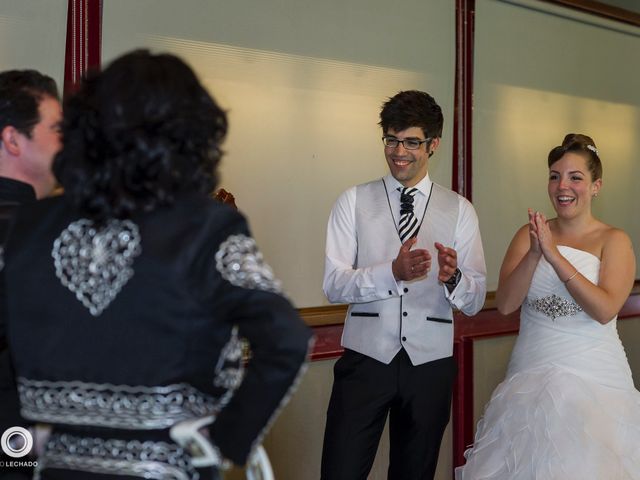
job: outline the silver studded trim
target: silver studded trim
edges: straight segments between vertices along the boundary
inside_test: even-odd
[[[37,422],[115,428],[130,430],[147,430],[168,428],[181,421],[206,416],[216,417],[227,404],[244,379],[244,368],[243,357],[245,342],[238,335],[238,329],[234,326],[229,339],[221,351],[215,367],[213,386],[220,389],[219,396],[208,395],[186,383],[163,386],[138,386],[101,384],[78,381],[57,381],[33,380],[22,377],[18,378],[18,390],[20,398],[22,415],[26,418]]]
[[[90,312],[94,316],[98,316],[111,303],[122,288],[133,275],[132,262],[141,253],[139,228],[130,220],[111,220],[99,230],[90,219],[80,219],[70,224],[55,241],[52,252],[56,275],[60,280]]]
[[[238,287],[276,292],[281,294],[281,283],[276,279],[270,266],[266,263],[253,238],[240,234],[236,234],[228,237],[221,245],[215,256],[217,269],[225,280]]]
[[[223,348],[216,364],[213,382],[214,387],[221,388],[224,392],[218,400],[217,406],[217,410],[221,411],[229,402],[242,382],[244,378],[245,369],[244,364],[244,354],[246,341],[238,336],[238,328],[237,326],[232,329],[231,337]]]
[[[257,449],[262,443],[264,438],[269,431],[279,415],[289,402],[298,388],[301,381],[308,368],[308,359],[313,349],[315,341],[313,337],[308,342],[306,360],[300,367],[293,382],[285,395],[281,400],[278,406],[269,419],[261,431],[252,443],[249,458],[253,458],[256,453]]]
[[[527,299],[526,304],[535,310],[551,318],[555,321],[556,318],[570,316],[582,311],[584,310],[577,303],[553,294],[548,296],[543,297],[533,300]]]
[[[198,417],[217,414],[219,410],[218,402],[213,398],[186,384],[150,387],[87,383],[78,381],[36,381],[23,378],[18,378],[18,388],[21,404],[21,412],[24,417],[38,422],[118,428],[129,430],[144,430],[168,428],[180,421]]]
[[[243,354],[245,343],[238,335],[238,328],[234,327],[232,331],[231,337],[222,350],[215,369],[214,386],[233,392],[240,386],[244,377],[245,370],[243,360]]]
[[[38,458],[38,466],[35,479],[40,479],[40,471],[52,468],[101,474],[119,475],[161,480],[199,480],[199,475],[191,463],[191,459],[182,448],[174,444],[163,442],[93,438],[54,433],[47,442],[43,455]]]

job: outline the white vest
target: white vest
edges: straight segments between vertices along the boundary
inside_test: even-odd
[[[432,269],[425,277],[404,283],[404,293],[399,297],[390,290],[388,299],[349,305],[342,337],[342,346],[388,364],[401,349],[405,349],[413,365],[417,365],[451,356],[453,348],[453,316],[451,307],[445,296],[443,284],[437,280],[438,271],[437,252],[433,242],[439,242],[446,246],[452,246],[459,213],[459,201],[457,193],[433,183],[423,222],[414,247],[427,249],[432,255]],[[356,186],[356,232],[358,248],[356,263],[356,269],[391,261],[396,258],[401,244],[394,220],[401,213],[391,212],[383,180],[379,180]],[[415,212],[418,217],[423,213]]]

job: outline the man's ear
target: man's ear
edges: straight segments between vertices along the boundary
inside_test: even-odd
[[[12,155],[17,156],[20,154],[20,148],[18,140],[18,135],[20,134],[15,127],[11,126],[6,126],[0,133],[0,138],[2,142],[2,147]]]
[[[440,142],[440,137],[435,137],[437,138],[432,139],[428,146],[429,156],[429,157],[433,156],[433,155],[439,146]]]

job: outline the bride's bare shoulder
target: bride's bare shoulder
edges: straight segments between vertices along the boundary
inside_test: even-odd
[[[601,239],[603,254],[608,253],[618,253],[624,255],[633,255],[633,245],[630,236],[623,230],[603,223],[599,230],[599,235]]]

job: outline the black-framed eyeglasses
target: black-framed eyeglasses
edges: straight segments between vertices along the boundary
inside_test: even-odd
[[[428,138],[424,140],[415,139],[411,138],[407,138],[402,140],[392,136],[383,136],[382,140],[385,147],[394,148],[398,147],[399,144],[402,144],[405,149],[410,150],[415,150],[419,149],[421,144],[430,142],[433,138]]]

